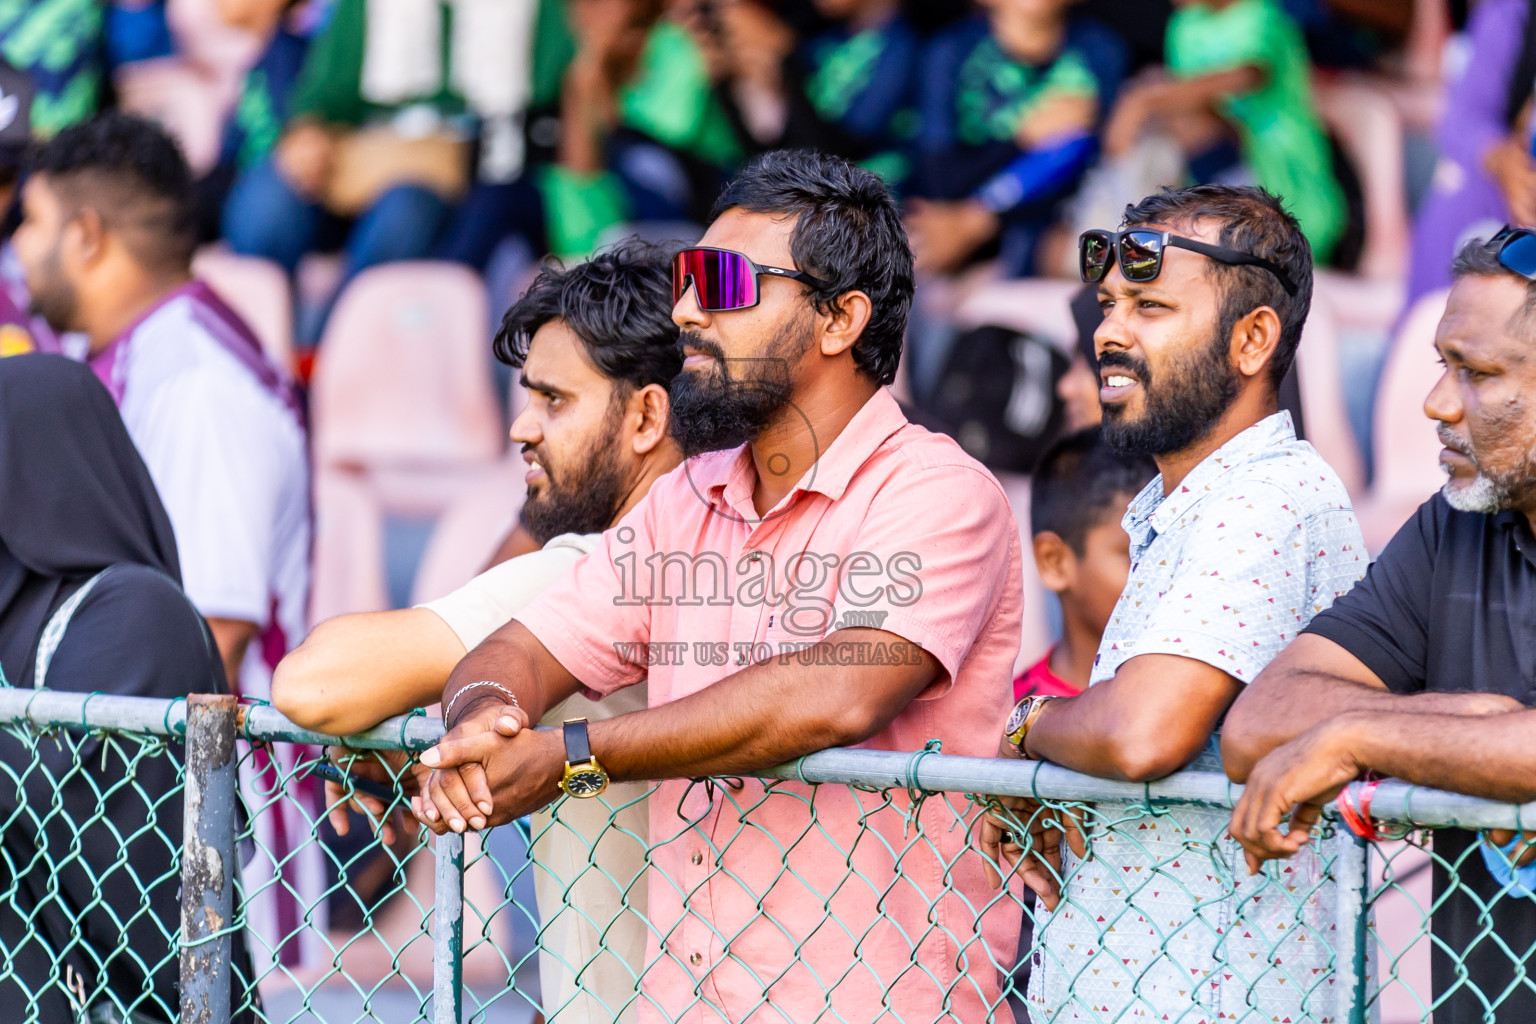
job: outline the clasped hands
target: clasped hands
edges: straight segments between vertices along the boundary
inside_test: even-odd
[[[331,759],[356,775],[392,786],[398,784],[409,799],[410,815],[436,834],[482,829],[512,821],[553,801],[560,793],[558,785],[565,761],[563,745],[558,733],[533,730],[526,711],[491,697],[470,704],[458,721],[436,745],[424,752],[417,763],[408,763],[403,752],[381,752],[380,759],[361,759],[345,748],[332,748]],[[394,840],[390,809],[374,797],[356,793],[348,796],[338,784],[325,784],[331,820],[339,834],[347,831],[346,802],[365,814],[387,843]]]

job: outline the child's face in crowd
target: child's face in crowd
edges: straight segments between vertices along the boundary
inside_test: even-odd
[[[1037,566],[1042,583],[1059,596],[1065,616],[1089,626],[1098,634],[1102,633],[1126,584],[1130,566],[1128,535],[1121,525],[1121,514],[1133,495],[1122,495],[1114,509],[1105,513],[1101,521],[1087,531],[1081,555],[1076,552],[1057,534],[1047,531],[1035,535],[1034,544]]]
[[[996,17],[1004,17],[1019,21],[1053,21],[1063,16],[1064,12],[1076,0],[982,0],[982,4]]]

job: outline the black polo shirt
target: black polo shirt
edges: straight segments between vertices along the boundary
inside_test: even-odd
[[[1487,515],[1455,511],[1438,493],[1402,528],[1356,588],[1314,618],[1306,631],[1332,640],[1366,664],[1392,692],[1488,692],[1508,695],[1536,708],[1536,544],[1525,516],[1516,512]],[[1434,894],[1443,901],[1432,922],[1437,942],[1432,950],[1432,981],[1436,995],[1450,994],[1434,1015],[1437,1024],[1484,1021],[1487,1005],[1471,990],[1474,985],[1491,1004],[1508,988],[1514,987],[1495,1010],[1497,1021],[1536,1021],[1536,980],[1516,977],[1518,960],[1536,975],[1536,900],[1504,895],[1473,848],[1477,834],[1452,828],[1434,832]],[[1464,950],[1469,977],[1459,978],[1455,952]],[[1460,864],[1454,880],[1445,865]],[[1492,934],[1482,937],[1491,917]]]

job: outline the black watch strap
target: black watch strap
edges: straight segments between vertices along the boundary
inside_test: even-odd
[[[571,764],[580,764],[590,761],[592,757],[588,733],[588,720],[583,718],[566,721],[563,726],[563,732],[567,762]]]

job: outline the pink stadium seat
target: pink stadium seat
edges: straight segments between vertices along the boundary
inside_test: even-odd
[[[1029,498],[1030,478],[1024,474],[998,473],[998,478],[1012,506],[1019,531],[1024,598],[1020,651],[1015,664],[1015,675],[1034,664],[1050,650],[1053,640],[1047,609],[1050,596],[1038,578],[1033,555],[1031,531],[1029,521]]]
[[[1349,421],[1342,379],[1339,332],[1332,303],[1325,296],[1315,296],[1303,334],[1296,363],[1306,437],[1336,472],[1350,494],[1358,499],[1365,491],[1365,469],[1360,447]]]
[[[310,610],[310,626],[340,614],[388,609],[389,605],[384,563],[384,517],[380,502],[363,474],[339,469],[319,467],[315,473],[314,492],[315,525]]]
[[[526,493],[524,478],[526,467],[521,458],[511,457],[496,464],[486,471],[446,508],[437,522],[416,574],[411,601],[418,604],[445,596],[484,570],[501,542],[514,526]]]
[[[1371,279],[1318,267],[1314,275],[1314,301],[1320,296],[1329,299],[1340,329],[1368,331],[1382,336],[1391,331],[1403,310],[1406,288],[1404,279]]]
[[[1359,175],[1364,204],[1365,238],[1359,269],[1361,276],[1372,279],[1400,280],[1406,272],[1409,231],[1408,203],[1405,177],[1402,120],[1392,100],[1379,89],[1357,78],[1343,78],[1318,84],[1317,95],[1319,113],[1337,138]]]
[[[1356,506],[1366,541],[1371,552],[1379,553],[1415,509],[1443,485],[1444,477],[1438,465],[1439,444],[1434,423],[1423,412],[1423,402],[1443,372],[1432,344],[1436,327],[1446,305],[1446,290],[1425,296],[1408,313],[1389,353],[1377,391],[1373,429],[1374,481],[1368,500]]]
[[[203,175],[213,167],[218,158],[225,118],[235,99],[235,82],[227,82],[225,77],[178,57],[137,62],[119,67],[114,78],[120,108],[160,123],[178,140],[195,174]]]
[[[332,253],[308,253],[300,260],[294,275],[295,298],[300,309],[321,306],[328,301],[341,283],[344,271],[340,254]]]
[[[505,445],[492,380],[484,288],[475,274],[455,264],[395,263],[361,273],[344,291],[331,315],[316,364],[311,391],[312,441],[317,477],[317,531],[313,621],[344,612],[389,607],[385,585],[383,522],[386,516],[439,517],[460,496],[482,487],[498,467]],[[489,541],[488,556],[499,537]]]
[[[954,314],[957,325],[964,329],[985,325],[998,325],[1046,338],[1066,353],[1074,351],[1077,333],[1070,307],[1071,299],[1083,285],[1077,280],[1039,278],[996,282],[983,285],[971,292],[959,302]]]
[[[492,383],[485,292],[477,276],[463,267],[445,263],[405,262],[374,268],[356,277],[340,298],[327,325],[312,383],[314,454],[319,466],[356,466],[388,472],[410,471],[452,475],[495,462],[505,447]]]
[[[237,255],[222,247],[210,246],[199,251],[193,262],[193,272],[208,283],[251,327],[270,359],[291,371],[293,367],[293,309],[288,277],[277,264],[255,257]]]

